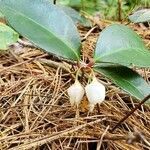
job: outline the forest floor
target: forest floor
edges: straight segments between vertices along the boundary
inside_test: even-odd
[[[145,104],[131,116],[112,133],[110,131],[117,123],[123,117],[133,108],[137,105],[139,101],[137,101],[132,97],[113,84],[109,80],[98,74],[98,78],[102,80],[107,88],[107,95],[105,100],[98,108],[96,107],[92,113],[88,114],[87,103],[86,97],[83,99],[79,110],[80,116],[76,119],[76,108],[71,107],[66,91],[69,86],[74,82],[73,70],[71,65],[52,56],[47,54],[39,49],[22,43],[22,44],[10,48],[10,50],[0,54],[0,150],[21,150],[25,149],[40,150],[46,150],[50,149],[55,150],[84,150],[89,149],[94,150],[98,149],[107,150],[150,150],[150,106]],[[100,29],[96,28],[86,38],[84,42],[82,42],[83,47],[82,52],[82,56],[85,61],[90,56],[93,54],[94,46]],[[148,47],[150,47],[150,28],[140,24],[135,25],[131,24],[129,26],[135,30],[142,38]],[[148,83],[150,80],[150,69],[136,69],[137,72],[142,75]],[[79,29],[81,37],[82,39],[90,29],[81,27]],[[103,27],[109,25],[104,23]]]

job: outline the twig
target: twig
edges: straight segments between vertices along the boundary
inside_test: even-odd
[[[103,133],[101,137],[99,143],[98,141],[96,150],[100,150],[101,148],[102,143],[103,139],[105,136],[110,126],[107,126],[107,127]]]
[[[97,28],[97,26],[95,26],[91,28],[82,39],[81,42],[82,40],[82,42],[86,40],[89,35],[93,32],[93,30]]]
[[[110,132],[114,132],[117,127],[119,126],[129,117],[138,109],[140,108],[142,104],[143,104],[150,99],[150,94],[144,98],[138,105],[134,108],[124,117],[114,126],[116,127],[113,127],[110,131]]]

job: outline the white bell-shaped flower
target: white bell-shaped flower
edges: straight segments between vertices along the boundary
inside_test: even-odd
[[[90,110],[88,111],[92,112],[94,108],[95,105],[98,104],[99,104],[105,100],[105,95],[106,93],[105,86],[99,82],[96,78],[97,77],[94,77],[91,83],[87,85],[86,85],[85,89],[86,95],[88,99],[89,103],[89,108]]]
[[[67,91],[69,96],[70,102],[72,106],[75,105],[78,107],[78,106],[80,103],[84,95],[84,91],[85,92],[83,87],[80,82],[76,79],[75,83],[69,87]]]

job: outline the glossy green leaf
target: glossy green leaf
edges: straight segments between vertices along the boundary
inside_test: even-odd
[[[81,21],[81,17],[79,13],[75,10],[70,7],[65,6],[61,5],[59,5],[59,8],[63,10],[73,21],[75,23],[79,23]]]
[[[22,35],[28,39],[41,48],[45,50],[50,53],[66,58],[74,60],[79,60],[80,58],[80,38],[77,30],[71,19],[61,10],[55,5],[51,4],[48,0],[38,0],[34,1],[30,0],[1,0],[0,3],[0,9],[12,27],[15,29]]]
[[[127,92],[138,99],[142,99],[149,94],[150,94],[150,85],[137,73],[129,68],[122,66],[103,66],[99,65],[95,67],[95,71],[96,71],[102,74],[110,79],[117,85],[125,91]]]
[[[74,9],[73,9],[70,7],[59,5],[58,5],[60,9],[61,9],[72,19],[75,24],[79,23],[80,24],[87,27],[90,27],[91,25],[90,21],[89,21],[83,16],[81,16],[79,12],[78,12]]]
[[[19,37],[18,33],[17,33],[12,29],[8,26],[4,24],[0,23],[0,52],[2,50],[6,50],[9,48],[7,47],[13,44],[17,41]]]
[[[58,4],[57,6],[67,14],[65,15],[68,15],[76,25],[78,23],[84,26],[88,27],[92,26],[90,21],[88,20],[77,11],[74,9],[70,7],[63,5]],[[53,4],[54,1],[53,0],[49,0],[51,1],[49,2]]]
[[[135,23],[144,22],[150,22],[150,9],[141,9],[143,10],[139,10],[134,13],[131,15],[129,17],[130,20]]]
[[[150,67],[150,51],[149,51],[146,49],[144,44],[139,36],[133,31],[124,25],[115,24],[108,27],[102,31],[96,45],[95,55],[94,58],[96,62],[107,62],[120,64],[125,66],[129,66],[133,65],[141,67]]]
[[[62,2],[59,1],[58,3],[56,0],[56,5],[66,13],[73,21],[73,22],[78,23],[78,20],[80,20],[80,14],[74,9],[65,5],[69,4],[65,2],[60,3]],[[50,3],[53,4],[54,2],[54,0],[50,0]]]

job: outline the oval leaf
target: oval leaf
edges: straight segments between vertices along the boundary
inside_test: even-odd
[[[104,75],[109,78],[117,85],[125,91],[132,95],[133,96],[140,100],[142,99],[149,94],[150,94],[150,85],[137,73],[129,68],[122,66],[100,66],[100,65],[95,67],[95,71],[96,71]]]
[[[80,24],[87,27],[90,27],[91,25],[90,21],[89,21],[83,16],[81,16],[79,12],[78,12],[74,9],[73,9],[70,7],[59,5],[58,5],[60,9],[62,9],[72,20],[75,24],[79,23]]]
[[[81,21],[81,17],[79,13],[75,10],[70,7],[64,6],[59,5],[58,7],[64,11],[73,21],[75,23],[79,23]]]
[[[56,6],[52,4],[47,0],[38,0],[34,1],[30,0],[1,0],[0,3],[0,9],[5,16],[13,28],[14,28],[22,35],[27,38],[35,44],[46,51],[56,55],[74,60],[79,60],[80,56],[80,38],[76,28],[71,19],[61,10]]]
[[[129,66],[133,65],[141,67],[150,67],[150,52],[145,48],[144,44],[139,36],[133,31],[127,27],[123,25],[116,24],[108,27],[101,33],[96,45],[95,55],[94,58],[96,62],[107,62],[120,64],[125,66]]]
[[[6,50],[9,48],[7,47],[15,43],[15,41],[16,43],[19,37],[18,33],[17,33],[12,29],[8,26],[4,24],[0,23],[0,50]]]
[[[150,22],[150,9],[142,9],[144,10],[139,10],[134,13],[131,15],[129,17],[130,20],[135,23],[146,22]]]
[[[88,20],[77,11],[74,9],[70,7],[58,4],[57,6],[67,14],[65,15],[68,15],[76,25],[78,23],[86,27],[88,27],[92,26],[90,21]],[[54,1],[55,0],[50,0],[50,4],[51,2],[53,5]]]

